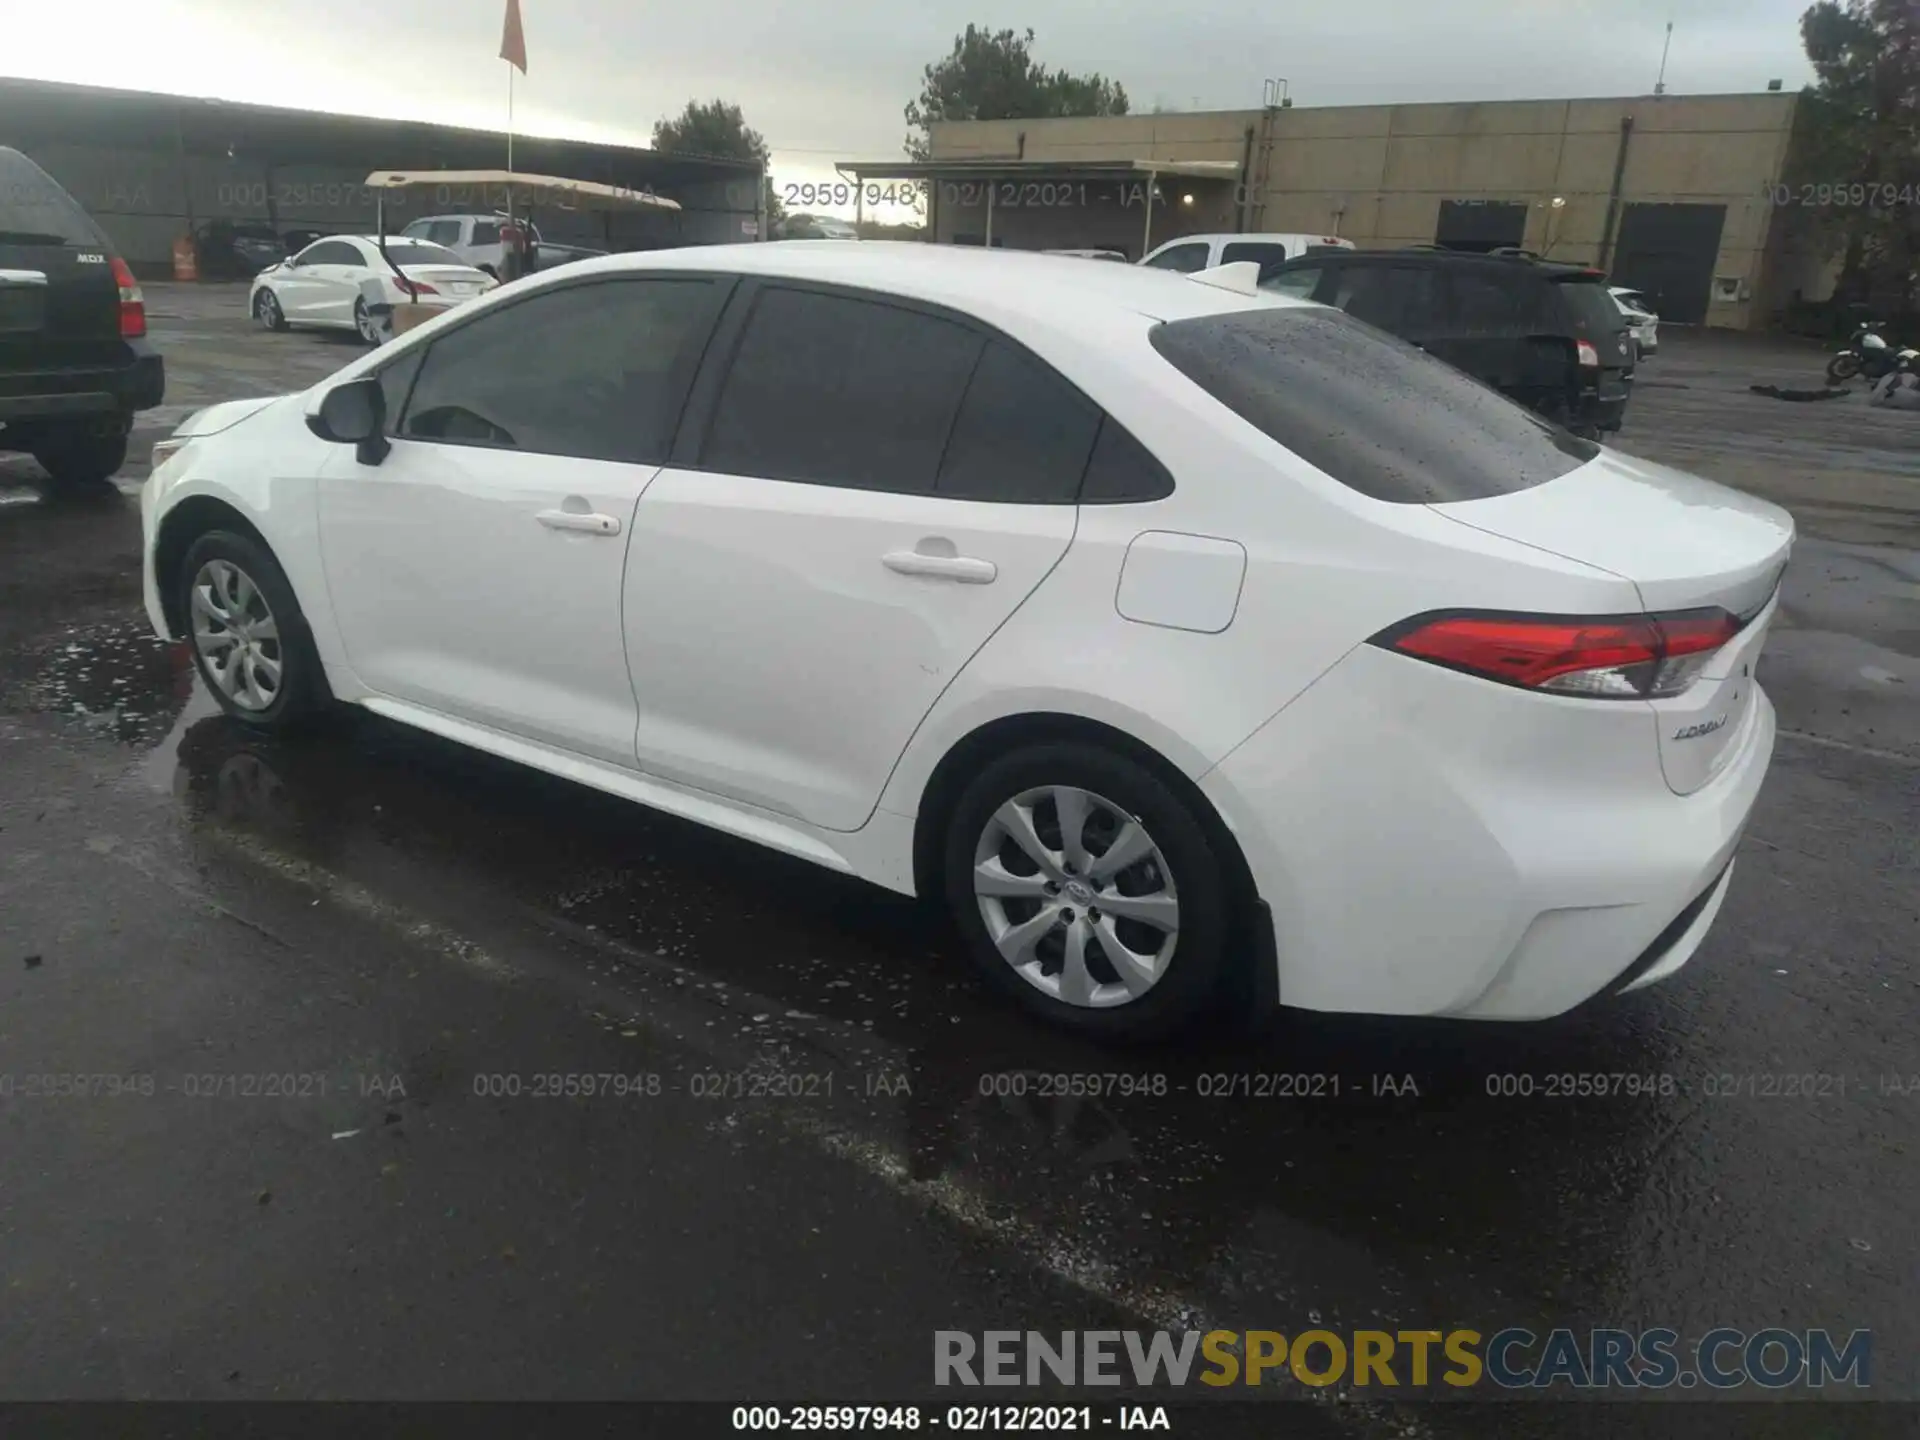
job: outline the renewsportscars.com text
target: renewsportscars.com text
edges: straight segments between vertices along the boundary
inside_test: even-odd
[[[1288,1378],[1313,1387],[1340,1383],[1381,1388],[1463,1387],[1613,1389],[1864,1388],[1871,1384],[1871,1331],[1715,1328],[1687,1341],[1674,1328],[1533,1331],[1512,1326],[1486,1335],[1476,1330],[1308,1330],[1291,1336],[1279,1331],[1138,1332],[937,1331],[934,1337],[934,1379],[938,1386],[1009,1386],[1053,1384],[1092,1386],[1255,1386]]]

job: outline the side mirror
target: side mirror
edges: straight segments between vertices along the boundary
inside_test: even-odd
[[[359,463],[373,465],[380,464],[392,447],[384,435],[385,419],[384,393],[377,378],[369,376],[338,384],[326,394],[317,413],[307,417],[308,428],[318,437],[329,442],[356,445]]]

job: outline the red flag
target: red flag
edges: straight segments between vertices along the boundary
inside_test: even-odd
[[[526,47],[519,0],[507,0],[502,45],[500,57],[517,67],[524,76],[527,72]]]

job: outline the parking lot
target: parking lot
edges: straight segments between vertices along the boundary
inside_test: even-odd
[[[170,385],[113,497],[56,504],[39,497],[28,460],[0,458],[0,1071],[154,1078],[150,1092],[0,1099],[0,1386],[7,1397],[909,1399],[927,1394],[935,1329],[1672,1327],[1873,1330],[1872,1398],[1920,1400],[1920,1244],[1910,1199],[1920,1188],[1920,852],[1920,416],[1755,396],[1748,385],[1818,386],[1822,352],[1794,342],[1663,329],[1664,351],[1641,368],[1621,447],[1780,500],[1802,531],[1761,675],[1778,708],[1782,738],[1717,928],[1675,981],[1538,1026],[1382,1021],[1291,1013],[1263,1034],[1105,1054],[1035,1028],[978,989],[937,917],[833,874],[366,717],[290,743],[254,740],[225,720],[140,612],[138,488],[149,443],[199,405],[306,386],[359,353],[351,336],[263,333],[246,321],[244,288],[153,286],[147,299]],[[1627,1434],[1618,1416],[1440,1406],[1406,1421],[1365,1391],[1288,1386],[1288,1434]],[[1054,1097],[1018,1075],[1129,1074],[1146,1093]],[[537,1095],[533,1077],[565,1072],[633,1077],[617,1096]],[[1558,1097],[1553,1075],[1653,1076],[1648,1093]],[[1337,1095],[1284,1099],[1219,1077],[1338,1076]],[[1769,1421],[1768,1435],[1834,1435],[1830,1408],[1800,1405]],[[226,1077],[291,1077],[261,1094]]]

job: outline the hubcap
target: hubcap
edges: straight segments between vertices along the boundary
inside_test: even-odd
[[[269,708],[281,693],[284,658],[276,621],[259,587],[232,562],[216,559],[205,562],[193,581],[190,608],[196,652],[209,679],[234,706],[251,713]]]
[[[1082,1008],[1111,1008],[1138,1000],[1166,975],[1178,939],[1179,909],[1172,873],[1141,821],[1096,793],[1072,787],[1052,786],[1027,790],[1004,803],[987,822],[977,843],[973,871],[976,900],[990,937],[1008,964],[1026,981],[1053,998]]]
[[[271,292],[263,292],[260,304],[260,313],[262,322],[270,328],[275,324],[277,316],[277,304]]]

